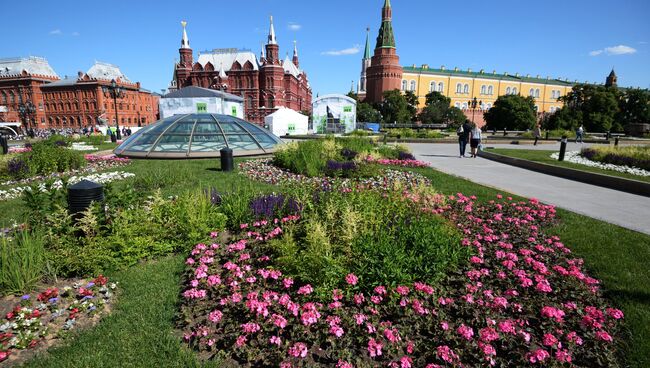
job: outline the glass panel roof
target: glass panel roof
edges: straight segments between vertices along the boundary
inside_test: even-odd
[[[146,158],[181,158],[204,157],[220,157],[220,149],[226,147],[232,148],[234,156],[260,155],[269,153],[274,151],[276,145],[282,143],[280,139],[267,130],[254,124],[232,116],[215,114],[190,114],[186,115],[177,115],[159,121],[141,129],[126,140],[115,149],[115,154],[123,157]]]

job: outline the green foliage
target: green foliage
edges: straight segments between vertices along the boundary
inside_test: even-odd
[[[383,101],[379,104],[378,109],[382,116],[382,120],[384,124],[403,123],[411,123],[413,120],[412,109],[406,97],[397,89],[389,91],[385,91],[383,94]]]
[[[631,124],[645,124],[650,123],[650,91],[638,89],[627,89],[619,100],[619,111],[616,117],[617,123],[624,126]]]
[[[312,193],[311,205],[304,205],[303,222],[292,226],[284,233],[282,238],[270,242],[270,246],[284,270],[303,282],[312,284],[324,298],[331,289],[337,287],[346,274],[353,273],[361,279],[364,286],[369,288],[379,285],[392,286],[417,280],[433,283],[446,272],[453,270],[462,259],[467,259],[468,249],[460,245],[460,237],[455,228],[439,217],[423,213],[410,202],[372,192],[343,193]]]
[[[411,91],[406,91],[404,95],[408,105],[409,119],[410,122],[416,121],[417,117],[417,108],[419,104],[419,101],[416,95]]]
[[[56,145],[54,140],[50,138],[48,140],[36,143],[32,147],[32,151],[24,154],[31,175],[45,175],[57,172],[63,172],[78,169],[86,165],[86,162],[82,153],[68,149],[64,147]]]
[[[489,130],[494,129],[500,130],[505,128],[512,130],[521,130],[532,129],[536,123],[536,119],[534,99],[530,96],[524,97],[520,95],[504,95],[498,97],[491,109],[483,114]]]
[[[373,122],[377,123],[381,121],[381,113],[370,104],[365,102],[359,102],[357,105],[357,122]]]
[[[36,284],[43,276],[46,263],[45,250],[42,236],[37,232],[20,231],[11,236],[0,236],[0,293],[25,293],[31,291]]]
[[[432,130],[428,129],[421,129],[417,130],[409,128],[392,128],[387,130],[387,135],[390,137],[395,137],[399,136],[403,138],[423,138],[434,139],[443,138],[447,136],[437,131]]]
[[[80,142],[84,142],[88,144],[96,147],[101,145],[106,141],[106,137],[103,135],[91,135],[89,136],[80,138],[78,141]]]
[[[467,118],[461,109],[458,108],[454,106],[448,108],[447,115],[447,121],[450,127],[455,131],[455,129],[464,123],[464,122]]]
[[[424,124],[438,124],[449,123],[453,120],[455,120],[455,111],[451,113],[452,109],[450,106],[451,99],[436,91],[432,91],[426,95],[426,101],[425,106],[419,116],[419,120]]]

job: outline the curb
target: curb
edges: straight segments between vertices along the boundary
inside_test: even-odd
[[[600,174],[593,173],[579,170],[544,164],[527,160],[501,155],[484,151],[479,151],[477,156],[490,160],[554,176],[607,188],[647,197],[650,197],[650,183],[635,180]]]

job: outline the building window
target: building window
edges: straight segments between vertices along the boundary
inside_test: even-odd
[[[456,88],[456,93],[458,93],[458,94],[462,93],[462,85],[461,83],[457,83]]]
[[[436,82],[434,81],[432,82],[430,82],[429,91],[430,92],[432,92],[436,90]]]
[[[409,83],[405,80],[402,81],[402,85],[401,89],[402,91],[406,91],[407,89],[407,83]]]
[[[487,93],[487,89],[485,85],[482,85],[480,90],[480,94],[483,95],[485,95]]]
[[[443,82],[439,82],[438,85],[438,92],[442,93],[444,89],[444,84]]]
[[[489,85],[491,86],[488,86],[487,93],[489,95],[493,95],[493,86]]]
[[[516,87],[514,87],[512,91],[512,95],[513,93],[514,95],[518,94],[518,91]]]
[[[13,91],[10,91],[9,93],[10,103],[13,104],[15,103],[15,97]]]
[[[469,84],[465,84],[464,86],[463,93],[468,94],[470,93],[469,86]]]
[[[416,88],[416,83],[413,79],[410,83],[410,91],[415,92]]]
[[[253,108],[253,98],[252,96],[248,96],[248,108]]]
[[[529,91],[529,96],[534,97],[535,93],[533,88],[532,87]]]
[[[507,87],[506,90],[506,95],[510,95],[512,92],[511,87]]]

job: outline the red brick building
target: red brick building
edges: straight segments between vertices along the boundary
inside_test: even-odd
[[[79,72],[76,78],[60,79],[44,58],[30,57],[28,58],[6,59],[0,60],[0,106],[5,106],[7,111],[0,115],[0,121],[21,122],[29,128],[39,129],[48,128],[78,128],[95,125],[99,122],[115,124],[115,105],[111,96],[101,88],[109,85],[113,78],[124,91],[122,98],[116,99],[120,126],[142,126],[156,121],[158,116],[158,96],[141,88],[139,83],[130,81],[115,65],[97,62],[85,73]],[[20,117],[19,106],[29,101],[35,106],[34,113]]]
[[[279,57],[280,50],[276,39],[272,17],[271,19],[268,41],[259,58],[251,51],[232,49],[217,49],[199,54],[198,61],[194,61],[185,27],[187,23],[183,22],[183,35],[179,51],[180,61],[175,65],[174,76],[170,88],[172,90],[189,86],[196,86],[224,91],[243,97],[246,120],[260,124],[264,122],[264,117],[274,112],[281,106],[298,111],[311,111],[312,94],[306,73],[300,69],[297,48],[294,43],[293,58],[286,57],[282,62]]]

